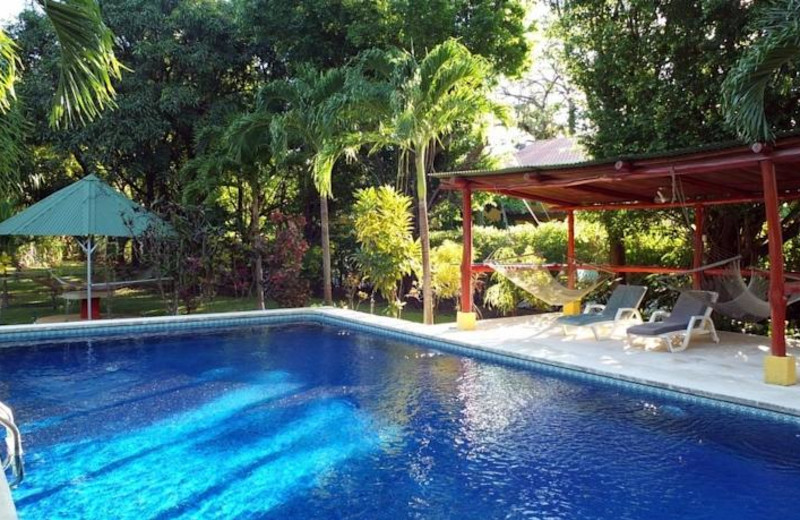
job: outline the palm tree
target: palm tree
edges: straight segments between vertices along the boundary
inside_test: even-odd
[[[765,113],[765,93],[768,86],[785,66],[797,63],[800,59],[800,0],[785,0],[780,2],[766,2],[758,7],[752,25],[757,37],[729,73],[723,85],[723,108],[726,119],[742,138],[750,142],[768,142],[774,140],[774,133]]]
[[[435,46],[421,61],[413,53],[398,50],[384,51],[366,51],[359,60],[363,81],[359,84],[352,83],[350,88],[366,91],[368,103],[377,112],[372,114],[378,121],[375,128],[351,137],[351,145],[372,145],[373,149],[381,147],[397,147],[401,153],[401,162],[413,156],[418,212],[418,223],[422,250],[424,323],[433,324],[433,299],[431,283],[430,251],[427,200],[427,157],[433,146],[444,147],[443,138],[454,131],[456,125],[475,125],[485,122],[487,115],[493,114],[504,120],[508,117],[504,108],[489,99],[490,82],[493,75],[489,63],[481,57],[474,55],[463,45],[452,39]]]
[[[55,127],[69,126],[77,122],[84,123],[95,118],[106,108],[114,105],[115,92],[112,81],[121,77],[123,67],[117,60],[113,50],[114,42],[113,35],[102,19],[99,6],[96,0],[36,0],[52,25],[60,47],[59,80],[50,116],[50,124]],[[10,196],[16,186],[20,186],[20,179],[16,178],[18,162],[21,155],[20,136],[25,128],[22,117],[15,106],[15,84],[18,79],[21,66],[17,44],[0,28],[0,158],[0,196]]]
[[[309,171],[319,195],[321,235],[321,243],[323,258],[323,282],[324,302],[329,305],[333,304],[332,291],[331,256],[328,199],[332,196],[331,175],[334,164],[344,152],[341,135],[348,119],[345,113],[345,98],[342,94],[347,75],[344,70],[335,68],[322,72],[306,66],[294,78],[274,81],[264,86],[260,91],[256,110],[247,116],[252,134],[259,134],[263,140],[273,141],[283,139],[287,148],[294,144],[310,155]]]
[[[284,154],[283,146],[279,142],[278,114],[270,113],[264,106],[258,112],[241,114],[225,130],[223,142],[227,144],[227,149],[203,164],[208,168],[206,177],[218,180],[226,173],[234,172],[249,187],[250,197],[250,222],[249,233],[253,255],[253,277],[255,281],[258,309],[265,310],[265,297],[262,232],[260,222],[265,200],[264,189],[269,182],[275,180],[278,166],[281,164]]]

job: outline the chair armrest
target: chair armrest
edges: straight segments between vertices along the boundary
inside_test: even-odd
[[[618,308],[614,318],[614,321],[637,319],[642,322],[642,317],[638,309],[628,307]]]
[[[605,309],[605,305],[601,304],[594,303],[590,303],[585,306],[584,310],[584,314],[599,314]]]
[[[649,323],[654,323],[665,318],[669,317],[671,313],[667,311],[661,310],[655,310],[651,315],[649,319]]]

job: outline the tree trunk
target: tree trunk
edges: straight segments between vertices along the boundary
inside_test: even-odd
[[[433,308],[432,281],[430,259],[429,227],[428,223],[426,177],[425,170],[425,145],[416,148],[415,153],[416,175],[416,188],[418,200],[419,230],[422,253],[422,266],[423,272],[422,283],[423,305],[423,315],[425,324],[433,324]]]
[[[325,305],[333,305],[332,290],[331,259],[328,206],[328,198],[324,195],[320,195],[320,215],[321,237],[322,246],[323,282],[324,301]]]
[[[252,183],[252,190],[251,220],[250,224],[251,240],[254,256],[253,274],[255,281],[257,297],[257,306],[258,310],[265,310],[265,294],[264,282],[263,263],[260,240],[260,225],[261,199],[260,188],[257,183]]]

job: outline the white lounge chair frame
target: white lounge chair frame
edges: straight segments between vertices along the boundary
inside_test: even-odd
[[[720,340],[713,322],[710,317],[714,309],[709,306],[703,315],[691,316],[685,330],[681,330],[673,331],[655,336],[638,335],[629,333],[627,335],[629,345],[632,341],[633,337],[656,337],[665,342],[668,349],[671,353],[683,351],[687,349],[693,335],[710,335],[713,341],[718,344]],[[649,323],[654,323],[670,316],[670,312],[663,310],[657,310],[650,316]],[[716,301],[718,295],[714,292],[711,300]],[[683,338],[679,345],[675,345],[677,340],[682,337]]]
[[[600,329],[605,327],[611,324],[611,330],[610,335],[613,335],[620,324],[643,323],[643,318],[638,308],[622,307],[617,310],[613,319],[594,323],[582,326],[570,325],[563,325],[564,335],[568,334],[568,327],[580,328],[585,327],[590,328],[596,340],[601,340]],[[606,305],[597,303],[590,303],[585,306],[583,314],[599,314],[605,309]]]

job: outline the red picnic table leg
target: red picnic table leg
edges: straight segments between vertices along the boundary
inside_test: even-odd
[[[100,311],[100,298],[96,297],[92,297],[92,320],[100,319],[101,316]],[[88,299],[80,299],[80,318],[85,321],[88,317]]]

